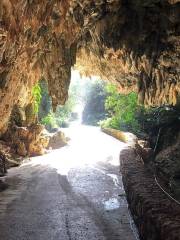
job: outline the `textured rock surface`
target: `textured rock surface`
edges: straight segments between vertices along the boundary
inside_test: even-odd
[[[155,1],[151,0],[147,1],[110,1],[104,6],[106,14],[101,13],[101,17],[96,23],[100,10],[96,9],[93,15],[95,23],[88,36],[91,40],[83,44],[85,48],[78,52],[78,59],[77,64],[83,73],[89,75],[93,73],[101,76],[113,82],[117,83],[120,91],[129,92],[133,90],[138,92],[140,102],[151,105],[157,104],[170,103],[176,104],[179,90],[179,21],[179,4],[174,5],[176,1]]]
[[[3,137],[5,139],[9,141],[10,145],[14,148],[16,153],[21,156],[27,156],[25,155],[31,156],[40,155],[44,154],[45,150],[45,149],[48,145],[49,141],[49,137],[47,136],[43,133],[44,128],[45,127],[39,124],[35,124],[28,127],[20,127],[14,126],[10,128],[9,129]]]
[[[51,135],[49,141],[48,148],[57,149],[66,145],[67,145],[67,138],[66,138],[64,133],[60,131],[57,132]]]
[[[21,161],[22,161],[22,158],[16,155],[14,150],[9,142],[1,141],[0,142],[0,175],[4,176],[7,172],[7,169],[11,167],[15,167],[19,166]]]
[[[178,132],[174,133],[174,137],[173,142],[171,135],[168,136],[170,136],[168,140],[168,146],[166,145],[167,143],[165,142],[162,149],[159,151],[154,160],[154,166],[158,174],[166,183],[166,184],[171,191],[172,193],[175,197],[176,198],[180,200],[180,154],[179,150],[180,144],[180,133],[179,129],[175,128],[176,129],[165,129],[164,131],[165,133],[161,135],[162,140],[161,140],[163,144],[163,141],[167,136],[169,130],[171,130],[173,135],[173,130],[177,131]]]
[[[36,83],[43,74],[48,81],[49,91],[55,108],[57,104],[64,103],[67,98],[71,72],[71,67],[77,62],[76,66],[83,74],[92,75],[100,75],[110,81],[117,83],[120,91],[127,92],[134,90],[139,93],[139,101],[150,105],[168,103],[177,104],[179,92],[179,47],[179,22],[180,8],[178,0],[131,0],[127,1],[121,0],[113,0],[109,1],[101,0],[96,1],[90,0],[83,1],[69,0],[65,1],[25,0],[0,0],[0,7],[0,120],[0,133],[6,131],[9,118],[14,105],[25,108],[29,101],[32,86]]]
[[[180,240],[180,206],[165,195],[161,189],[157,186],[153,176],[148,169],[145,168],[140,159],[135,153],[133,149],[122,150],[120,157],[121,161],[121,170],[123,178],[124,187],[127,194],[127,199],[133,216],[139,231],[140,236],[142,240],[148,240],[146,239],[157,240]]]

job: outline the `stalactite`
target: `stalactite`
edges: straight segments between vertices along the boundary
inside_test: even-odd
[[[126,93],[133,91],[138,91],[141,102],[147,104],[158,105],[168,103],[176,103],[180,88],[178,71],[179,67],[179,24],[180,6],[178,0],[150,0],[146,2],[142,1],[119,1],[115,0],[109,1],[102,0],[96,1],[90,0],[82,1],[70,0],[66,1],[24,0],[0,0],[0,117],[0,133],[5,132],[8,126],[8,122],[14,105],[17,104],[24,109],[30,102],[32,86],[37,82],[42,75],[47,79],[50,93],[54,107],[65,102],[68,96],[68,90],[71,74],[71,67],[76,63],[75,67],[80,70],[81,74],[96,75],[115,83],[120,91]],[[139,77],[142,73],[146,76],[143,80],[143,88],[139,89]],[[170,91],[168,79],[174,79],[175,85]]]

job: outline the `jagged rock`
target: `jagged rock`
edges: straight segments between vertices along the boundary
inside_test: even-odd
[[[58,104],[64,104],[68,96],[71,73],[71,67],[75,66],[84,76],[98,75],[102,78],[116,84],[120,92],[127,93],[134,91],[138,93],[139,102],[147,105],[180,104],[179,98],[180,90],[180,17],[180,0],[108,0],[77,0],[56,1],[36,0],[0,0],[0,7],[0,130],[0,136],[7,132],[5,139],[10,141],[16,150],[24,156],[27,150],[28,155],[42,154],[48,143],[48,139],[42,137],[42,130],[40,126],[31,125],[33,118],[28,105],[32,98],[32,88],[39,79],[43,76],[47,79],[49,91],[52,99],[54,110]],[[133,168],[133,160],[129,165],[132,169],[131,175],[125,168],[125,187],[128,193],[128,199],[137,210],[135,214],[140,217],[137,222],[141,234],[144,238],[157,239],[156,236],[161,236],[158,238],[171,240],[179,239],[179,210],[171,207],[171,201],[165,205],[167,214],[159,218],[159,212],[164,210],[164,193],[160,195],[156,188],[153,188],[154,180],[151,187],[146,179],[146,172],[140,168],[142,173],[140,184],[138,173],[139,169]],[[165,165],[171,164],[174,168],[179,169],[178,161],[179,157],[179,144],[156,157],[156,162],[163,167],[161,171],[166,174],[167,169]],[[22,129],[23,114],[13,110],[16,105],[25,112],[30,113],[26,123],[28,127]],[[20,117],[15,119],[14,124],[20,126],[12,129],[10,118],[18,113]],[[149,203],[152,193],[155,194],[156,203],[154,206],[154,200]],[[142,192],[141,196],[136,196],[138,186]],[[171,213],[176,221],[176,225],[172,224]],[[160,224],[162,226],[158,232],[156,227]],[[146,208],[141,208],[144,201]],[[147,192],[143,190],[148,186]],[[170,174],[174,174],[172,168]]]
[[[15,5],[11,0],[0,0],[0,7],[0,120],[0,134],[6,132],[13,107],[17,105],[24,110],[31,100],[31,88],[43,75],[48,81],[49,90],[54,108],[59,104],[63,104],[67,99],[72,67],[76,64],[76,68],[84,75],[97,75],[117,84],[119,91],[126,93],[132,91],[138,92],[140,102],[149,105],[158,105],[167,103],[174,104],[178,103],[180,89],[179,68],[180,41],[179,36],[180,30],[179,26],[180,5],[178,0],[120,1],[115,0],[109,1],[96,1],[92,0],[82,1],[71,0],[59,2],[55,1],[35,0],[30,1],[22,0],[17,0]]]
[[[172,179],[179,177],[180,179],[180,154],[179,150],[180,146],[180,132],[175,142],[171,145],[160,151],[157,155],[155,159],[155,165],[158,173],[165,179],[168,184],[170,184]]]
[[[20,166],[23,159],[23,158],[18,157],[18,159],[15,155],[11,155],[7,160],[6,158],[6,165],[7,169],[14,167],[16,167]]]
[[[29,126],[34,123],[36,122],[36,115],[34,111],[34,108],[33,103],[29,103],[25,108],[25,115],[26,117],[23,125],[28,126]]]
[[[148,141],[142,140],[137,140],[138,145],[143,148],[150,148],[150,145]]]
[[[29,155],[32,156],[38,155],[42,155],[46,152],[46,148],[47,148],[49,142],[49,138],[46,136],[41,135],[37,138],[32,140],[29,145],[28,150]]]
[[[154,157],[154,153],[151,147],[150,148],[150,143],[148,141],[142,140],[137,140],[136,144],[135,145],[136,152],[141,158],[145,164],[149,163],[153,158]]]
[[[26,156],[27,154],[28,153],[24,142],[19,141],[19,143],[17,140],[17,154],[21,156]]]
[[[48,148],[57,149],[62,147],[66,145],[67,145],[67,143],[68,139],[66,138],[64,133],[61,131],[59,131],[57,132],[52,135],[51,136],[49,141]]]
[[[0,171],[1,175],[4,175],[5,174],[7,169],[11,167],[15,167],[20,165],[20,160],[18,163],[15,159],[14,161],[15,157],[15,153],[9,144],[10,143],[5,142],[1,140],[0,143]]]
[[[31,156],[40,155],[44,154],[45,150],[48,145],[49,139],[49,137],[43,133],[44,129],[44,126],[40,124],[33,124],[33,125],[26,127],[20,127],[14,126],[8,130],[4,136],[4,139],[8,139],[11,143],[11,144],[15,149],[16,153],[20,155],[21,156],[27,156],[25,155]]]
[[[6,169],[8,169],[12,167],[16,167],[19,166],[23,159],[23,158],[18,156],[18,158],[16,153],[15,151],[11,145],[10,142],[8,143],[4,141],[0,140],[0,149],[1,161],[3,158],[3,163],[4,164],[0,165],[4,167],[4,170],[0,170],[3,176],[6,172]]]

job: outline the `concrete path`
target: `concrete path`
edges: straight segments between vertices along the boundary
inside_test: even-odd
[[[119,172],[119,153],[126,145],[101,132],[99,128],[75,125],[65,131],[70,135],[71,140],[67,146],[49,153],[43,156],[33,158],[19,168],[15,168],[10,170],[6,179],[10,186],[6,191],[0,193],[0,240],[135,240],[136,238],[132,220],[129,215],[126,201],[121,179]]]

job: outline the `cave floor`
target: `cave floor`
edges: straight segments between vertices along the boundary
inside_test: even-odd
[[[136,230],[128,211],[127,204],[121,178],[119,171],[119,152],[127,146],[125,144],[101,132],[98,128],[79,125],[74,125],[65,131],[71,138],[68,145],[60,149],[54,150],[43,156],[33,158],[29,161],[24,163],[21,167],[10,169],[5,181],[9,184],[9,188],[0,194],[0,240],[101,240],[133,240],[138,239],[136,235]]]

